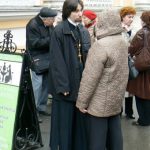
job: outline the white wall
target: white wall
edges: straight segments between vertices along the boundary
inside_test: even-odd
[[[87,0],[83,3],[85,4],[85,9],[92,9],[90,8],[97,10],[104,9],[112,7],[113,1],[114,0]]]
[[[13,35],[13,42],[16,43],[16,44],[19,49],[21,48],[25,48],[26,38],[26,33],[25,28],[18,28],[14,29],[9,29],[13,32],[11,32]],[[133,26],[135,31],[139,30],[141,27],[141,22],[140,20],[141,12],[138,12],[134,19]],[[7,30],[0,30],[0,42],[3,41],[4,37],[4,32],[5,34]]]
[[[31,6],[40,5],[42,2],[42,0],[0,0],[0,6]]]

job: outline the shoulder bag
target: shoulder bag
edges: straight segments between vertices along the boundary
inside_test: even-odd
[[[136,57],[135,62],[135,66],[139,71],[143,71],[150,70],[150,46],[148,44],[147,35],[148,31],[145,29],[143,29],[144,33],[144,40],[143,38],[144,42],[144,45],[140,52]]]
[[[136,78],[139,74],[139,72],[134,65],[134,59],[130,56],[132,55],[128,54],[128,60],[129,74],[129,80],[132,80]]]
[[[30,63],[31,70],[32,70],[37,74],[42,74],[46,72],[48,72],[49,68],[50,61],[49,54],[49,53],[38,54],[34,56],[31,56],[29,50],[28,52]]]

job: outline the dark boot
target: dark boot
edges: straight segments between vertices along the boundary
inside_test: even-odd
[[[129,97],[125,98],[125,113],[127,118],[130,119],[135,119],[135,117],[133,115],[133,107],[132,109],[133,105],[133,97]]]

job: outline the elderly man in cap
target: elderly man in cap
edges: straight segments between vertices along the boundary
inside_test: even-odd
[[[29,21],[26,27],[26,48],[29,52],[31,56],[31,58],[36,55],[41,54],[48,53],[49,51],[49,47],[50,43],[51,33],[54,27],[53,26],[54,20],[55,22],[55,17],[57,14],[57,12],[47,7],[43,7],[40,11],[40,13]],[[31,68],[32,80],[32,82],[34,94],[36,104],[37,112],[40,114],[48,116],[51,115],[47,112],[46,111],[46,106],[48,98],[48,83],[47,85],[48,79],[48,72],[47,72],[40,74],[36,74],[34,70],[34,69]],[[39,119],[39,123],[40,122],[43,120]]]

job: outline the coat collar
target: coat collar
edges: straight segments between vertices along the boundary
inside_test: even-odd
[[[68,20],[68,22],[74,26],[77,26],[78,24],[73,22],[70,18],[66,19]]]
[[[63,23],[64,24],[63,27],[63,33],[66,34],[72,34],[71,31],[69,24],[69,21],[68,20],[64,20]],[[78,24],[79,30],[81,33],[81,28],[83,28],[83,25],[80,23]],[[72,23],[72,25],[73,25],[73,24]]]
[[[64,20],[63,33],[66,34],[71,34],[71,30],[70,29],[68,20]]]
[[[37,24],[43,25],[44,25],[44,24],[40,17],[39,18],[39,13],[35,18],[35,20],[39,23]]]

